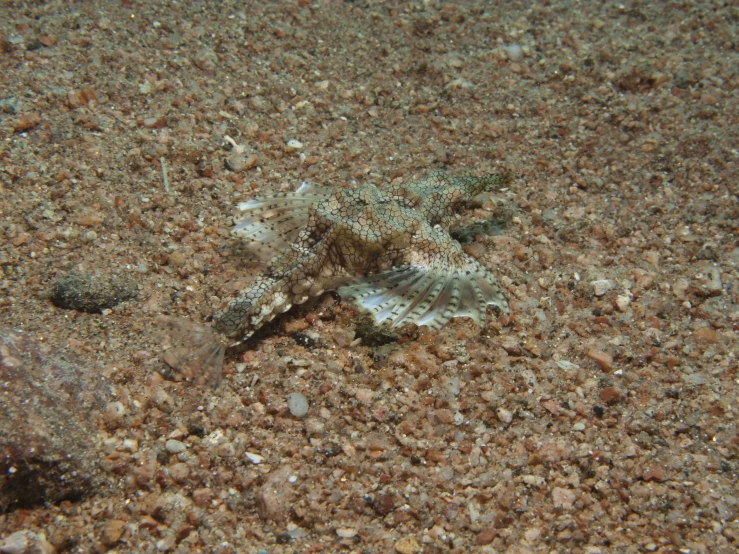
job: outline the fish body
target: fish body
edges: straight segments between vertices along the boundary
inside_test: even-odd
[[[426,178],[383,189],[367,183],[351,189],[341,187],[327,188],[304,183],[297,191],[256,198],[240,204],[241,215],[233,230],[234,235],[250,243],[261,259],[270,259],[264,271],[223,310],[214,315],[214,327],[221,334],[238,344],[275,316],[327,290],[337,290],[340,295],[373,314],[376,321],[396,327],[410,322],[439,329],[452,317],[471,317],[479,326],[485,322],[487,305],[493,305],[499,312],[508,313],[508,303],[495,276],[486,268],[465,253],[448,231],[461,205],[483,191],[499,187],[511,179],[505,175],[451,177],[442,172],[433,172]]]

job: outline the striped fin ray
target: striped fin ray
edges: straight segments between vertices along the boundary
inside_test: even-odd
[[[355,302],[362,308],[374,314],[378,323],[388,318],[393,308],[403,294],[409,291],[421,276],[410,266],[401,266],[385,272],[370,276],[365,279],[340,287],[339,292],[342,296]]]
[[[253,249],[261,259],[266,260],[286,249],[296,240],[300,232],[307,226],[312,206],[324,201],[331,194],[331,189],[304,182],[298,190],[294,192],[276,194],[255,198],[238,204],[241,214],[232,230],[233,234],[251,243]]]
[[[462,281],[462,287],[459,307],[458,310],[458,316],[466,316],[471,318],[476,324],[480,325],[485,318],[484,310],[487,304],[482,290],[476,279],[468,273]]]
[[[426,311],[418,316],[418,325],[426,325],[438,330],[451,319],[459,303],[458,277],[455,270],[451,269],[442,272],[439,278],[443,283],[443,286],[431,301]]]
[[[413,323],[439,329],[453,317],[469,317],[478,325],[484,324],[486,316],[486,307],[491,304],[496,306],[501,312],[508,313],[508,305],[494,276],[481,266],[475,264],[471,267],[460,268],[446,265],[440,267],[412,266],[401,266],[340,287],[338,291],[344,298],[354,301],[359,307],[373,314],[378,323],[386,322],[395,328],[406,323]]]

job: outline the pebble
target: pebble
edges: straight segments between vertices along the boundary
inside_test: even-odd
[[[174,410],[175,404],[174,399],[161,387],[156,389],[153,395],[152,399],[155,406],[161,411],[165,413],[170,413]]]
[[[202,48],[197,51],[193,59],[194,65],[209,74],[213,74],[219,62],[217,54],[211,48]]]
[[[664,480],[664,471],[659,465],[653,465],[655,466],[650,466],[644,471],[642,476],[645,481],[655,481],[660,482]]]
[[[169,533],[162,539],[156,542],[156,546],[157,550],[161,552],[167,552],[173,549],[175,545],[176,538],[173,533]]]
[[[353,528],[339,528],[335,530],[338,537],[343,538],[351,539],[357,535],[357,530]]]
[[[14,115],[18,113],[19,103],[17,97],[9,97],[0,99],[0,112],[7,114]]]
[[[169,475],[175,482],[180,483],[184,483],[189,476],[190,471],[188,466],[184,463],[177,463],[172,465],[169,469]]]
[[[484,546],[492,543],[497,535],[497,530],[488,528],[481,531],[477,538],[477,545]]]
[[[118,401],[107,403],[105,411],[110,420],[119,421],[124,417],[126,413],[126,409],[124,405],[119,401]]]
[[[292,504],[292,488],[288,480],[292,471],[291,467],[285,466],[280,469],[271,473],[257,493],[256,498],[256,506],[259,517],[264,520],[280,521],[286,516]]]
[[[543,476],[535,475],[525,475],[521,478],[525,484],[538,488],[542,487],[546,481]]]
[[[555,507],[566,509],[572,508],[577,498],[577,496],[575,492],[569,489],[559,487],[555,487],[552,491],[552,500]]]
[[[122,444],[121,448],[125,451],[132,452],[132,453],[138,451],[138,441],[135,439],[125,439]]]
[[[631,294],[625,294],[617,296],[616,301],[616,306],[621,312],[625,312],[628,308],[631,302]]]
[[[367,405],[371,404],[373,400],[374,396],[374,392],[369,389],[358,389],[355,394],[355,398],[360,402]]]
[[[566,360],[560,360],[556,362],[558,367],[563,370],[568,371],[572,371],[578,369],[579,366],[573,363]]]
[[[513,414],[508,410],[504,408],[498,408],[496,413],[498,418],[501,422],[506,424],[510,424],[513,418]]]
[[[303,394],[297,393],[292,393],[287,397],[288,408],[290,412],[294,417],[301,418],[305,417],[308,413],[309,407],[308,399]]]
[[[88,230],[82,235],[81,240],[86,243],[94,242],[98,237],[97,233],[96,232],[92,230]]]
[[[615,387],[611,386],[612,387],[607,387],[601,390],[599,394],[601,401],[607,404],[613,404],[617,403],[621,400],[623,395],[619,389]]]
[[[594,289],[594,294],[597,296],[602,296],[615,287],[614,281],[610,280],[598,280],[590,282]]]
[[[395,551],[399,554],[414,554],[422,551],[420,546],[414,537],[404,537],[395,542],[394,547]]]
[[[682,378],[684,382],[688,385],[693,386],[698,386],[706,384],[707,380],[704,374],[700,373],[692,373],[694,374],[684,375]]]
[[[55,307],[89,313],[101,313],[105,309],[111,308],[122,302],[136,297],[138,293],[136,284],[128,278],[111,275],[86,272],[72,271],[72,272],[60,275],[51,286],[50,298]]]
[[[24,114],[18,117],[14,123],[13,130],[17,133],[25,132],[30,130],[37,126],[41,121],[41,116],[37,113],[32,113],[28,114]]]
[[[248,452],[246,452],[245,455],[252,463],[256,465],[259,464],[263,461],[264,461],[264,457],[254,453]]]
[[[165,447],[168,452],[175,454],[180,453],[186,450],[186,445],[180,441],[172,439],[168,439],[165,444]]]
[[[694,332],[694,336],[696,339],[704,341],[712,344],[718,342],[719,336],[715,330],[708,327],[704,327],[699,329]]]
[[[507,47],[506,50],[509,59],[513,62],[519,62],[523,61],[524,57],[524,53],[522,48],[519,44],[514,44]]]
[[[118,520],[113,520],[106,524],[101,535],[101,540],[105,546],[111,547],[115,545],[120,539],[125,529],[125,522]]]
[[[298,150],[302,149],[304,145],[299,141],[295,139],[289,139],[287,143],[287,147],[292,150]]]
[[[605,352],[595,349],[588,351],[587,356],[598,363],[603,371],[610,372],[612,368],[613,363],[613,359],[611,355]]]
[[[0,540],[0,551],[4,554],[54,554],[56,550],[46,539],[43,533],[36,534],[30,531],[23,530],[11,534],[4,539]]]
[[[224,164],[227,169],[236,173],[253,168],[258,164],[258,156],[252,153],[248,155],[234,152],[232,153],[225,159]]]

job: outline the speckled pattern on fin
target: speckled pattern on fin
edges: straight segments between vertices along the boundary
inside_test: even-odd
[[[251,249],[260,260],[267,261],[282,251],[290,248],[297,238],[299,233],[307,226],[311,206],[325,201],[331,192],[330,188],[320,186],[304,181],[297,191],[270,195],[242,202],[237,206],[241,213],[231,233],[251,244]]]

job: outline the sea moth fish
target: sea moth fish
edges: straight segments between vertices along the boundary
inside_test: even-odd
[[[241,203],[232,233],[245,242],[263,260],[269,260],[263,272],[213,317],[213,329],[232,346],[238,345],[277,315],[330,289],[374,316],[377,323],[397,327],[407,323],[439,329],[454,317],[469,317],[480,326],[485,323],[487,306],[492,306],[500,313],[509,313],[508,303],[499,283],[491,271],[464,252],[460,244],[448,232],[461,208],[478,194],[499,188],[511,180],[508,174],[451,177],[440,170],[423,177],[382,189],[368,182],[354,188],[328,187],[304,183],[295,191],[258,197]],[[207,331],[202,331],[203,353],[222,361],[225,344],[208,349]]]

